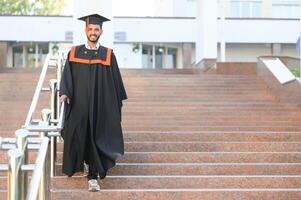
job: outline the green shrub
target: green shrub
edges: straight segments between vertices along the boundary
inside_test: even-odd
[[[296,77],[300,77],[300,68],[295,68],[291,69],[291,71]]]

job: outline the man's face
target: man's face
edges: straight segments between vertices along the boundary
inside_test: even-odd
[[[86,28],[86,32],[87,38],[90,42],[95,42],[95,43],[97,42],[99,38],[102,33],[102,28],[101,30],[100,25],[93,24],[89,24]]]

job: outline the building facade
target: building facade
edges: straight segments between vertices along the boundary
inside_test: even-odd
[[[138,12],[116,12],[115,5],[117,6],[118,0],[114,0],[112,6],[112,22],[104,23],[104,34],[108,30],[113,42],[112,46],[118,59],[119,65],[126,68],[182,68],[189,67],[198,62],[197,55],[211,49],[213,57],[216,50],[216,59],[221,60],[224,45],[224,52],[225,61],[256,61],[258,56],[266,55],[287,56],[298,58],[299,54],[295,44],[300,34],[300,1],[294,0],[224,0],[216,1],[216,5],[210,4],[208,0],[148,0],[155,7],[145,16]],[[75,16],[0,16],[0,25],[7,28],[0,32],[0,67],[22,67],[35,68],[41,66],[47,53],[58,50],[67,50],[73,45],[81,43],[84,39],[84,24],[75,21]],[[109,39],[106,35],[101,40],[102,44]],[[212,15],[212,8],[216,9],[216,15]],[[214,21],[209,20],[216,20],[216,27],[211,27]],[[207,41],[211,41],[210,46],[206,46]],[[76,37],[81,34],[81,40]],[[135,0],[127,0],[130,2]]]

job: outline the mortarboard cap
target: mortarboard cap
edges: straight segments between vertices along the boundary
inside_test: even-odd
[[[78,18],[78,19],[86,22],[86,27],[89,24],[97,24],[101,26],[99,27],[102,27],[102,23],[106,21],[110,21],[110,20],[100,15],[96,14],[91,14],[93,15],[89,15]]]

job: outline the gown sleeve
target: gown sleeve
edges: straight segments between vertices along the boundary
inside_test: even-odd
[[[60,83],[60,88],[59,95],[65,95],[69,98],[72,99],[72,93],[73,89],[72,78],[71,67],[71,63],[69,61],[69,53],[63,69],[63,70]]]
[[[121,122],[121,109],[123,105],[122,101],[127,99],[127,96],[122,79],[118,65],[116,58],[114,53],[112,51],[111,60],[111,64],[114,81],[115,89],[117,96],[119,106],[120,120]]]
[[[60,85],[59,96],[64,95],[66,95],[70,100],[70,104],[65,104],[65,122],[68,119],[71,112],[72,102],[73,91],[72,76],[71,64],[69,60],[69,56],[70,52],[69,53],[67,59],[64,66],[61,78]],[[63,127],[62,133],[63,139],[64,137],[65,132]]]

